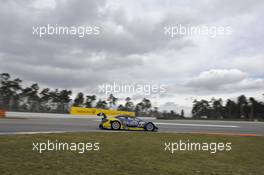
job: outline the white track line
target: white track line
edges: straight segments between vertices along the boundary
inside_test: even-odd
[[[27,134],[31,135],[36,134],[44,134],[59,133],[66,133],[66,131],[39,131],[37,132],[0,132],[0,135],[14,135]]]
[[[163,123],[155,122],[155,124],[160,125],[166,125],[181,126],[187,126],[202,127],[217,127],[232,128],[238,128],[241,126],[227,125],[214,125],[198,124],[190,124],[174,123]]]
[[[83,133],[96,132],[128,132],[130,131],[118,130],[120,131],[108,130],[78,130],[76,131],[38,131],[30,132],[32,131],[26,132],[0,132],[0,136],[3,135],[27,135],[42,134],[53,134],[68,133],[80,133],[85,132]]]

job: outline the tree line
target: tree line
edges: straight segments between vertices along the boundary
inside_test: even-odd
[[[261,101],[256,100],[253,96],[248,98],[244,95],[240,95],[236,100],[227,99],[226,103],[223,103],[223,101],[221,98],[217,99],[213,98],[209,101],[203,99],[201,100],[194,100],[193,104],[192,113],[193,118],[198,119],[206,118],[211,119],[238,119],[253,120],[258,119],[263,120],[264,118],[264,103]]]
[[[114,107],[118,110],[129,111],[133,111],[140,115],[152,115],[154,112],[151,110],[152,106],[150,99],[145,98],[140,102],[136,104],[133,103],[130,97],[126,97],[124,106],[121,104],[117,106],[118,98],[111,93],[107,99],[108,100],[97,99],[96,95],[85,95],[81,92],[78,93],[74,99],[71,99],[72,91],[65,89],[61,90],[57,89],[53,90],[48,88],[41,89],[37,83],[35,83],[28,87],[22,87],[22,80],[18,78],[12,79],[9,73],[2,73],[0,76],[0,108],[12,111],[42,112],[68,113],[71,106],[92,108],[90,107],[105,109],[109,109]]]
[[[71,100],[70,96],[73,92],[69,90],[57,90],[59,89],[52,90],[48,88],[40,89],[39,84],[35,83],[28,87],[21,87],[22,80],[18,78],[12,79],[8,73],[2,73],[0,76],[0,108],[12,111],[18,111],[41,112],[54,112],[63,113],[67,111],[67,106]]]
[[[153,107],[150,99],[144,98],[139,103],[134,103],[130,97],[125,98],[125,104],[118,104],[118,98],[111,93],[106,100],[99,98],[95,95],[86,95],[80,91],[75,98],[71,100],[72,90],[62,89],[63,90],[44,88],[42,90],[36,82],[28,87],[22,87],[22,80],[18,78],[12,79],[8,73],[2,73],[0,76],[0,108],[11,111],[34,112],[68,113],[71,106],[92,108],[110,109],[114,108],[118,110],[135,112],[139,116],[147,116],[168,119],[180,119],[185,118],[184,110],[182,110],[178,113],[172,110],[168,112],[166,111],[159,111],[157,107]],[[192,118],[197,119],[242,119],[247,120],[264,119],[264,103],[252,97],[247,98],[245,95],[241,95],[235,100],[228,99],[224,105],[223,99],[217,99],[213,98],[209,101],[204,99],[200,100],[194,100],[192,111]]]

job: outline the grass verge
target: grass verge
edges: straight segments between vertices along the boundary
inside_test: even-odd
[[[91,175],[95,174],[112,174],[116,175],[137,174],[155,175],[180,174],[193,175],[191,174],[216,175],[232,174],[235,175],[259,175],[264,174],[264,150],[263,152],[264,141],[263,137],[251,137],[229,136],[211,135],[189,134],[150,133],[141,132],[112,132],[108,133],[77,133],[55,134],[21,135],[0,136],[0,174],[60,174],[87,174]],[[208,151],[177,151],[172,154],[168,151],[164,151],[164,142],[177,142],[180,140],[194,142],[205,142],[209,143],[214,142],[232,142],[232,150],[228,152],[224,151],[212,154]],[[100,142],[100,151],[87,151],[83,154],[73,151],[47,151],[41,154],[33,150],[32,142],[47,142],[47,140],[71,143],[72,142]]]

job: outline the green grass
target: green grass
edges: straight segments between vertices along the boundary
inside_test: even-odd
[[[264,137],[250,137],[188,134],[151,133],[139,132],[112,132],[110,133],[78,133],[56,134],[22,135],[4,136],[0,136],[0,175],[11,174],[68,174],[104,174],[123,175],[130,174],[151,175],[184,174],[189,175],[193,174],[210,175],[223,175],[227,174],[242,175],[259,175],[264,174]],[[65,142],[100,142],[100,150],[80,154],[76,152],[66,151],[54,152],[56,151],[40,153],[32,151],[32,142],[47,142],[47,140]],[[177,142],[180,140],[190,140],[190,142],[232,142],[232,150],[228,152],[218,152],[212,155],[210,152],[196,151],[178,151],[172,154],[165,150],[164,142]]]

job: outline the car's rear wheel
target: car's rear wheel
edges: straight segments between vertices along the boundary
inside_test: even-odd
[[[122,127],[121,126],[120,122],[116,121],[115,121],[111,123],[111,128],[114,130],[118,130]]]
[[[145,126],[145,130],[148,131],[154,131],[155,129],[155,127],[153,123],[147,123]]]

